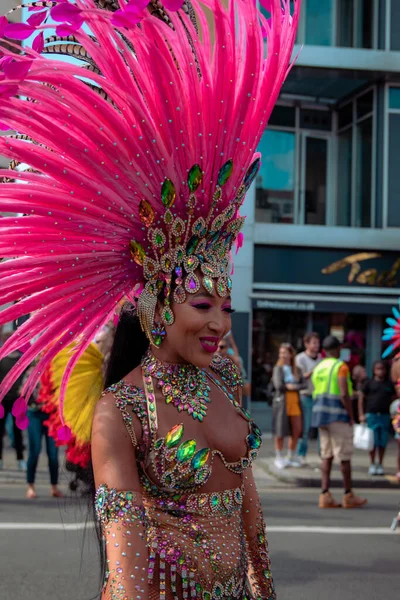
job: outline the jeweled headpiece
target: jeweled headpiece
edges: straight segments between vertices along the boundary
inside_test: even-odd
[[[178,216],[173,213],[176,192],[174,184],[170,179],[166,179],[162,185],[161,192],[162,203],[166,209],[161,219],[156,223],[154,210],[146,200],[142,200],[139,206],[140,219],[147,228],[148,251],[136,240],[130,241],[131,253],[136,263],[143,266],[144,276],[147,282],[138,302],[138,311],[143,329],[151,341],[155,309],[160,290],[163,289],[165,297],[162,317],[165,324],[170,325],[175,321],[170,299],[179,304],[185,302],[188,293],[195,294],[203,286],[211,295],[215,290],[221,298],[231,292],[232,283],[229,273],[229,254],[233,244],[244,223],[244,218],[237,215],[247,190],[258,172],[260,160],[258,157],[250,167],[232,202],[224,210],[218,211],[218,206],[222,199],[223,187],[229,179],[233,170],[233,160],[227,161],[221,168],[218,174],[216,187],[209,212],[205,217],[196,215],[197,203],[196,193],[203,181],[203,173],[198,163],[189,170],[187,181],[188,193],[187,214]],[[171,284],[174,277],[175,289],[171,295]],[[201,281],[196,273],[201,273]]]
[[[30,315],[0,350],[0,359],[17,348],[25,347],[25,354],[1,384],[0,398],[37,355],[41,356],[23,390],[28,398],[42,372],[56,354],[76,340],[76,350],[66,370],[60,392],[62,397],[70,372],[99,329],[114,315],[115,306],[125,296],[138,298],[138,314],[150,340],[157,298],[163,298],[163,318],[166,324],[173,323],[173,302],[182,302],[201,285],[223,297],[230,291],[229,254],[244,221],[238,210],[259,166],[258,144],[289,69],[299,16],[300,0],[261,0],[270,17],[259,11],[254,0],[165,0],[163,8],[159,2],[142,0],[52,0],[30,4],[26,23],[11,23],[0,17],[0,42],[5,40],[0,61],[0,127],[9,133],[0,137],[0,153],[21,166],[17,177],[12,168],[0,170],[0,211],[22,215],[0,218],[0,249],[1,305],[9,305],[0,314],[0,324]],[[34,39],[23,51],[11,40]],[[59,54],[70,56],[72,63],[56,59]]]

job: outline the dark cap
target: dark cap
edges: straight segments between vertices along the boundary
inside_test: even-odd
[[[323,349],[328,351],[340,348],[341,344],[339,340],[334,336],[330,335],[325,338],[324,339],[322,345]]]

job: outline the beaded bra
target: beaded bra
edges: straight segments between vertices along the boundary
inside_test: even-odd
[[[157,437],[158,424],[156,404],[145,381],[145,390],[122,381],[110,387],[104,393],[112,392],[116,399],[116,405],[121,411],[128,430],[132,434],[132,413],[138,417],[142,426],[143,434],[139,449],[138,462],[140,466],[140,476],[143,487],[154,496],[163,493],[190,492],[203,485],[210,479],[214,457],[219,456],[225,467],[235,474],[242,474],[256,458],[261,444],[261,431],[251,418],[250,414],[242,408],[232,392],[236,392],[240,384],[240,377],[237,369],[230,360],[215,357],[210,365],[212,372],[206,371],[207,376],[223,393],[230,401],[239,413],[248,423],[248,433],[246,437],[247,453],[237,461],[229,462],[220,450],[206,447],[198,448],[195,438],[184,441],[184,425],[180,422],[170,429],[164,437]],[[161,485],[156,485],[147,473],[147,467],[151,465]]]

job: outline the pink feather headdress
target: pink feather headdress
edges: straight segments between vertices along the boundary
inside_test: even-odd
[[[269,20],[258,11],[255,0],[191,0],[193,11],[182,10],[182,0],[165,0],[169,23],[154,17],[146,10],[147,0],[119,0],[119,10],[112,12],[99,9],[94,0],[59,0],[33,3],[27,24],[11,24],[0,18],[0,38],[6,43],[0,61],[0,127],[17,131],[19,136],[0,136],[0,154],[30,167],[24,171],[0,170],[0,211],[25,215],[0,218],[0,274],[1,280],[0,305],[13,304],[0,312],[0,324],[30,315],[0,350],[0,358],[26,345],[26,351],[0,385],[0,399],[34,359],[41,355],[24,387],[23,396],[28,399],[45,367],[62,348],[78,341],[64,376],[61,397],[74,365],[92,340],[97,330],[113,316],[115,307],[122,297],[157,298],[160,272],[164,275],[168,308],[172,275],[178,279],[177,286],[190,293],[197,268],[214,280],[221,296],[230,287],[226,258],[240,231],[239,207],[259,167],[257,147],[289,69],[302,0],[262,0],[270,15]],[[58,23],[57,34],[86,54],[84,66],[46,57],[45,32],[55,26],[47,23],[49,14]],[[34,43],[21,54],[9,39],[24,39],[35,33]],[[172,264],[165,265],[165,255],[173,248]],[[188,244],[196,233],[195,251],[189,253]],[[185,283],[179,273],[182,264],[187,276]],[[184,257],[175,254],[182,245]]]

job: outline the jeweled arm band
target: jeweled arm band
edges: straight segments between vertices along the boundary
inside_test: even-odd
[[[137,519],[143,523],[145,522],[145,514],[144,509],[139,500],[138,496],[135,492],[127,491],[122,491],[118,492],[113,488],[110,489],[106,484],[101,484],[96,492],[95,499],[95,509],[97,516],[104,527],[113,521],[116,522],[122,519],[128,519],[131,521]]]

